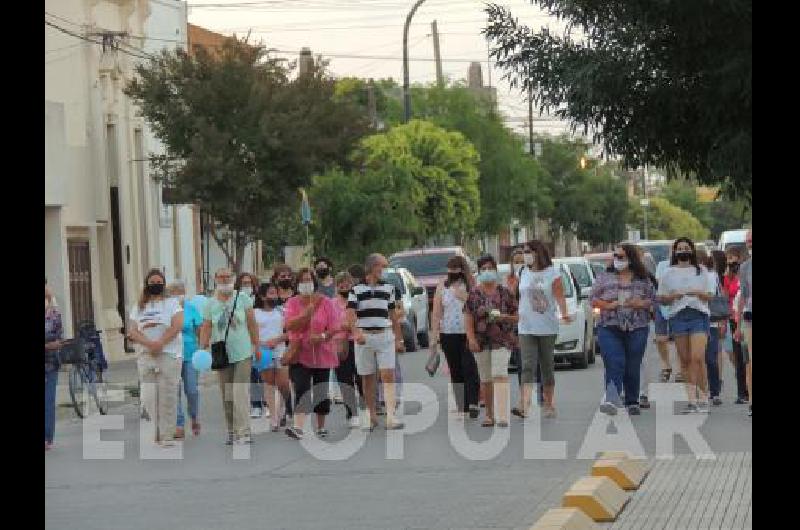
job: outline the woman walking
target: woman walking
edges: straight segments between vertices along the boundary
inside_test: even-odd
[[[255,319],[252,299],[236,290],[233,273],[228,268],[220,268],[215,274],[216,289],[213,297],[208,300],[203,310],[203,323],[200,334],[200,342],[204,349],[209,349],[211,344],[224,342],[229,365],[217,371],[223,403],[227,432],[226,445],[251,443],[250,419],[248,415],[250,378],[253,354],[258,355],[258,327]]]
[[[290,366],[289,373],[295,392],[294,425],[285,431],[288,436],[298,440],[302,438],[305,417],[312,409],[316,415],[317,436],[321,438],[328,436],[328,432],[325,428],[325,419],[330,411],[329,386],[330,370],[338,366],[337,345],[336,337],[340,333],[342,321],[341,313],[333,300],[316,291],[316,278],[310,268],[301,268],[297,275],[298,283],[297,287],[298,295],[287,302],[285,309],[285,318],[290,344],[289,349],[285,355]]]
[[[285,332],[284,309],[279,303],[277,286],[271,283],[260,285],[254,304],[254,317],[257,323],[260,346],[272,350],[272,360],[265,370],[260,372],[260,378],[264,385],[267,404],[271,412],[271,431],[276,432],[286,425],[285,411],[286,407],[286,399],[291,400],[291,395],[288,366],[284,364],[282,358],[286,348],[285,344],[288,337]]]
[[[465,327],[464,306],[474,285],[466,259],[461,256],[452,256],[447,263],[448,277],[438,285],[434,296],[431,323],[431,348],[435,350],[441,347],[447,361],[458,413],[462,417],[467,414],[474,420],[479,416],[479,408],[478,404],[480,383],[475,358],[468,348]]]
[[[255,367],[251,367],[250,382],[251,380],[250,397],[251,403],[250,418],[257,419],[263,416],[269,419],[270,413],[264,401],[263,388],[259,372]],[[243,272],[238,275],[234,284],[234,288],[242,296],[246,296],[254,302],[259,286],[259,281],[256,276],[248,272]]]
[[[45,353],[44,357],[45,373],[45,451],[50,450],[53,445],[56,410],[56,393],[58,377],[58,372],[60,365],[58,354],[63,341],[63,330],[61,313],[55,304],[55,300],[45,280]]]
[[[737,396],[735,404],[746,404],[749,399],[746,382],[746,364],[742,344],[737,338],[738,323],[736,309],[734,302],[740,288],[739,275],[739,269],[742,258],[740,250],[736,247],[730,247],[726,252],[726,272],[723,277],[723,289],[729,299],[730,318],[728,322],[729,326],[728,334],[725,343],[727,351],[735,372]]]
[[[183,355],[180,375],[184,392],[186,397],[188,411],[191,421],[191,428],[194,436],[198,436],[200,432],[200,424],[198,420],[199,397],[198,384],[198,373],[192,364],[192,357],[197,348],[197,335],[202,322],[202,316],[196,305],[185,297],[186,292],[184,281],[176,280],[168,286],[168,294],[176,299],[183,309],[183,326],[182,330],[183,346]],[[175,439],[183,439],[185,435],[185,418],[182,404],[181,385],[179,383],[177,398],[177,425],[175,435]]]
[[[727,319],[717,320],[711,319],[709,333],[706,349],[706,371],[711,403],[715,406],[720,406],[722,402],[720,397],[722,388],[721,370],[719,361],[721,349],[720,341],[727,335]],[[717,296],[724,292],[721,281],[726,269],[726,257],[724,252],[714,249],[706,259],[704,264],[707,270],[709,286]]]
[[[600,410],[609,415],[616,414],[618,408],[626,407],[630,415],[640,415],[640,369],[648,338],[651,306],[655,303],[655,289],[636,247],[628,244],[622,244],[615,249],[612,268],[605,274],[600,276],[594,286],[591,297],[592,307],[601,310],[597,331],[605,368],[605,397]],[[624,404],[621,397],[624,393]]]
[[[155,426],[155,442],[162,447],[173,447],[176,430],[176,411],[183,352],[182,332],[184,316],[182,307],[176,298],[168,298],[165,292],[166,282],[163,273],[157,269],[153,269],[146,275],[144,288],[138,303],[130,313],[129,339],[141,346],[138,362],[140,380],[142,384],[141,399]]]
[[[559,319],[557,311],[561,312],[561,320],[568,323],[572,321],[572,317],[568,314],[561,273],[553,264],[548,249],[539,241],[533,241],[524,246],[524,255],[525,267],[521,269],[518,289],[519,305],[519,323],[518,328],[521,358],[521,375],[522,387],[521,408],[516,408],[511,412],[523,418],[528,416],[535,374],[538,367],[541,371],[543,390],[543,414],[545,418],[554,418],[556,414],[554,403],[555,376],[554,371],[554,348],[559,329]]]
[[[710,324],[708,302],[715,291],[709,288],[708,277],[704,268],[700,266],[694,244],[690,239],[684,237],[676,240],[673,244],[671,264],[659,282],[658,300],[667,306],[670,329],[674,337],[683,372],[687,377],[688,404],[683,413],[709,413],[707,385],[705,383],[705,360]]]
[[[508,363],[511,350],[517,343],[514,328],[518,320],[516,299],[512,293],[502,285],[497,270],[497,264],[493,256],[487,255],[480,258],[477,263],[479,271],[478,278],[479,285],[471,290],[465,305],[465,328],[469,350],[474,353],[485,400],[485,419],[481,424],[486,427],[495,426],[495,414],[498,427],[508,427],[509,386],[508,381]]]
[[[358,428],[360,425],[358,399],[363,400],[363,390],[361,380],[357,373],[355,363],[355,346],[351,327],[346,318],[346,313],[349,294],[354,284],[352,276],[347,272],[340,272],[335,279],[335,284],[337,291],[336,305],[340,311],[341,325],[341,331],[336,337],[339,342],[338,349],[339,364],[336,370],[336,378],[341,388],[342,400],[346,409],[346,419],[350,428]]]

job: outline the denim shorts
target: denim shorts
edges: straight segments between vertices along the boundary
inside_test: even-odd
[[[685,308],[669,319],[669,327],[673,336],[683,336],[695,334],[709,334],[710,322],[709,315],[695,309],[689,308]]]
[[[664,317],[660,306],[656,305],[654,313],[655,313],[655,335],[660,336],[669,336],[669,321]]]

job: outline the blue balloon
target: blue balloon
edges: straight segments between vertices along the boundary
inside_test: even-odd
[[[253,367],[260,371],[265,370],[269,368],[272,362],[273,356],[273,351],[267,347],[261,346],[260,348],[261,356],[261,360],[256,360],[254,355],[253,362]]]
[[[203,350],[196,350],[192,357],[192,364],[195,369],[200,372],[208,371],[211,367],[212,363],[212,358],[210,352]]]

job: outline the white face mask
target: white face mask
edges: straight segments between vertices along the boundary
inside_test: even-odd
[[[217,290],[221,293],[225,294],[229,294],[233,292],[234,290],[234,283],[230,283],[226,284],[220,284],[217,286]]]
[[[253,287],[251,286],[245,286],[241,287],[241,292],[249,296],[252,296],[253,291]]]
[[[310,295],[314,293],[314,286],[313,282],[302,282],[297,285],[298,294],[306,296]]]
[[[615,259],[614,262],[614,268],[617,270],[625,270],[628,268],[629,264],[628,260],[619,260]]]
[[[524,257],[525,265],[529,266],[534,264],[534,261],[535,257],[533,253],[524,253]]]

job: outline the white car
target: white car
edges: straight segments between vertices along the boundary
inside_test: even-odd
[[[589,298],[594,280],[594,275],[588,261],[584,257],[554,258],[553,263],[561,272],[568,313],[573,317],[573,321],[569,323],[560,322],[554,355],[556,362],[570,362],[574,368],[586,368],[589,364],[594,362],[594,324],[593,313],[589,303]],[[590,279],[592,283],[584,286]],[[560,309],[558,313],[561,318]]]
[[[725,231],[721,234],[718,245],[718,250],[726,251],[731,247],[739,247],[743,249],[746,248],[745,241],[747,229],[739,229],[737,230],[731,230]]]
[[[418,346],[425,348],[429,345],[429,313],[428,298],[425,287],[405,268],[386,268],[383,274],[383,280],[393,284],[405,314],[405,318],[402,324],[405,346],[407,352],[417,351]]]

